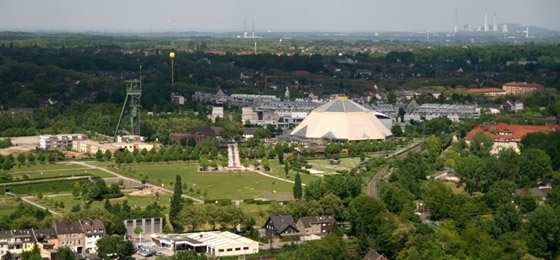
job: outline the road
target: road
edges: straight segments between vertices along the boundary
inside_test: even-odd
[[[81,165],[92,169],[97,169],[106,172],[124,180],[126,180],[138,182],[138,180],[124,176],[112,171],[105,168],[89,164],[87,162],[77,161],[72,161],[69,163]],[[145,186],[164,192],[168,193],[173,194],[173,191],[166,189],[162,187],[146,183]],[[184,195],[182,195],[183,198],[187,198],[192,200],[196,203],[202,204],[205,203],[201,200],[190,196]]]
[[[386,166],[377,172],[370,182],[368,184],[368,195],[377,199],[380,199],[379,192],[379,191],[377,187],[378,183],[387,170],[388,170],[389,166]],[[415,143],[417,144],[414,144],[413,148],[399,155],[401,159],[405,158],[410,152],[417,152],[421,151],[421,147],[420,143]],[[392,154],[392,155],[386,157],[388,158],[394,156],[399,152],[397,151]]]

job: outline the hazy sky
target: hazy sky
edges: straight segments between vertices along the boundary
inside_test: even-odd
[[[494,13],[497,23],[518,23],[522,25],[537,26],[560,31],[560,0],[370,0],[185,0],[165,0],[161,1],[133,0],[0,0],[0,30],[19,30],[24,31],[45,30],[156,32],[185,30],[206,31],[243,31],[245,22],[249,32],[254,21],[256,31],[281,31],[362,32],[404,31],[452,31],[455,21],[455,12],[457,8],[459,29],[466,23],[475,26],[484,25],[484,12],[488,11],[488,23],[492,29]]]

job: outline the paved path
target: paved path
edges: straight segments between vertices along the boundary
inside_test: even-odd
[[[115,176],[124,180],[134,181],[138,182],[138,180],[131,178],[127,177],[112,171],[105,168],[89,164],[87,162],[77,161],[72,161],[69,163],[81,165],[89,168],[96,169],[109,173]],[[162,191],[168,193],[173,194],[173,191],[166,189],[162,187],[146,183],[146,184],[143,185],[160,191]],[[201,200],[190,196],[184,195],[181,196],[184,198],[188,198],[192,200],[196,203],[202,204],[205,203]]]
[[[42,209],[44,210],[47,209],[47,208],[43,206],[32,201],[30,200],[35,196],[26,196],[22,197],[19,197],[21,200],[27,203]],[[63,215],[62,213],[54,211],[50,209],[48,209],[51,214],[56,215]],[[54,197],[58,195],[56,195],[49,195],[49,197]],[[60,193],[59,195],[61,195]]]

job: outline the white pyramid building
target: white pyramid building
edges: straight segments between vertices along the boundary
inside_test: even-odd
[[[388,139],[392,137],[392,133],[376,116],[373,111],[366,108],[344,97],[338,97],[338,98],[313,110],[289,135],[312,139],[353,140],[365,140],[369,139],[384,140]]]

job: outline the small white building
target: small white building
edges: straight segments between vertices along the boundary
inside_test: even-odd
[[[200,253],[205,253],[214,257],[237,256],[258,253],[259,249],[259,245],[258,242],[229,232],[211,231],[213,232],[201,232],[181,234],[152,234],[151,239],[154,244],[163,248],[167,248],[175,251],[184,250],[191,250]]]

